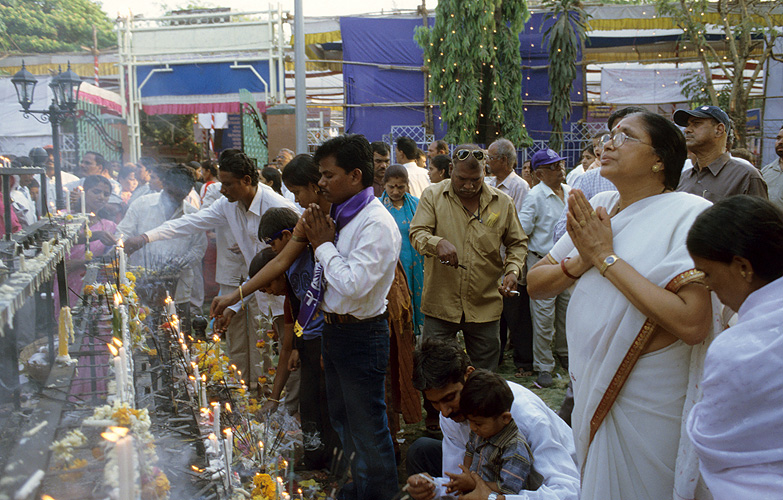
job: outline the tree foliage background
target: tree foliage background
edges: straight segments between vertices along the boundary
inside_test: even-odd
[[[97,4],[89,0],[0,0],[0,50],[4,52],[31,52],[40,53],[80,51],[82,46],[93,47],[93,24],[97,29],[97,37],[98,49],[116,46],[116,37],[113,32],[113,23]]]
[[[530,15],[525,0],[439,0],[433,28],[418,27],[414,38],[424,51],[424,61],[430,73],[430,101],[439,104],[442,118],[447,126],[446,140],[452,143],[476,142],[486,144],[501,136],[513,141],[517,147],[530,144],[531,140],[524,126],[523,103],[521,96],[521,63],[519,35]]]
[[[549,10],[554,22],[545,32],[544,37],[548,45],[549,57],[548,79],[550,88],[551,102],[548,108],[548,120],[552,128],[549,145],[552,150],[559,151],[563,145],[563,122],[569,119],[572,111],[570,94],[577,74],[576,67],[578,52],[585,34],[587,15],[582,8],[580,0],[549,0],[543,4]]]
[[[783,17],[779,8],[780,2],[761,0],[655,0],[658,14],[670,16],[697,50],[697,56],[702,66],[703,86],[691,85],[694,97],[708,95],[710,105],[722,106],[734,122],[739,147],[746,147],[746,119],[752,86],[762,77],[766,62],[774,56],[773,51],[776,39],[779,35],[778,26],[783,23]],[[727,55],[719,53],[720,46],[707,41],[708,29],[718,27],[724,34],[723,46]],[[729,80],[729,84],[722,88],[715,85],[712,76],[713,68],[719,68]],[[747,80],[744,73],[750,62],[756,62],[755,67]]]

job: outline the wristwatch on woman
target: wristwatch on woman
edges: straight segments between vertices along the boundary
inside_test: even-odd
[[[494,492],[492,492],[488,495],[487,500],[497,500],[498,496],[498,493]]]

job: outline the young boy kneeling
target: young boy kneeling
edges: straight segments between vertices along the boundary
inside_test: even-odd
[[[488,485],[493,491],[504,494],[516,494],[527,488],[533,461],[532,453],[524,436],[519,432],[510,412],[513,401],[513,395],[505,380],[500,376],[486,370],[475,370],[467,379],[460,396],[460,412],[466,416],[469,421],[471,432],[468,440],[461,474],[446,473],[452,480],[446,484],[447,492],[469,492],[477,487],[469,472],[476,472]]]

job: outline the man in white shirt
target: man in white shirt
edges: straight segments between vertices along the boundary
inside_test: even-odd
[[[138,185],[131,195],[126,206],[130,206],[134,201],[143,196],[154,192],[151,188],[150,184],[151,176],[151,166],[157,163],[153,158],[145,157],[140,159],[138,163],[136,164],[138,168],[136,176],[139,182]]]
[[[391,286],[401,246],[401,237],[394,219],[373,193],[373,156],[369,142],[361,135],[347,135],[328,140],[319,147],[313,157],[321,173],[319,185],[325,198],[332,203],[331,220],[314,204],[304,214],[305,231],[316,258],[313,285],[308,293],[313,301],[303,300],[298,322],[304,326],[316,310],[319,300],[325,322],[322,335],[322,352],[330,420],[342,443],[345,456],[350,457],[353,481],[342,488],[337,498],[367,500],[390,500],[397,492],[397,472],[393,447],[387,424],[384,383],[389,354],[389,332],[386,298]]]
[[[416,162],[417,157],[418,147],[414,141],[407,137],[398,137],[396,144],[396,161],[408,170],[408,189],[411,195],[419,198],[424,190],[431,184],[427,170],[418,166]]]
[[[219,176],[223,198],[216,201],[208,208],[166,223],[126,241],[126,251],[131,252],[150,242],[188,236],[194,233],[202,233],[215,227],[226,226],[236,240],[247,270],[254,256],[268,245],[258,240],[257,235],[260,218],[267,209],[273,207],[285,207],[297,210],[296,205],[276,193],[269,187],[258,182],[259,174],[253,161],[243,153],[233,150],[221,153]],[[235,337],[228,336],[229,357],[247,378],[248,385],[253,389],[261,372],[258,366],[261,360],[259,350],[255,347],[257,336],[254,327]],[[256,293],[256,303],[260,311],[267,313],[271,310],[273,317],[282,314],[282,301],[266,294]]]
[[[533,359],[532,350],[532,326],[525,278],[526,268],[521,273],[517,286],[518,295],[503,298],[503,311],[500,324],[501,358],[498,363],[501,364],[508,336],[513,344],[513,361],[519,375],[531,372]],[[488,184],[508,195],[513,201],[517,212],[522,209],[523,202],[530,189],[528,183],[514,172],[517,162],[517,154],[516,149],[512,142],[506,139],[498,139],[488,147],[487,163],[493,176]]]
[[[544,149],[533,154],[531,168],[540,181],[528,194],[519,213],[519,219],[525,232],[529,237],[529,251],[527,257],[527,266],[529,270],[547,254],[553,245],[552,234],[553,228],[564,208],[570,188],[565,184],[564,159],[551,149]],[[566,341],[565,318],[570,292],[566,291],[554,298],[530,301],[533,330],[533,369],[539,373],[535,384],[541,387],[550,387],[553,382],[551,374],[555,366],[551,344],[554,336],[555,342],[554,352],[558,355],[563,367],[567,369],[568,354]]]
[[[425,396],[440,412],[440,423],[443,434],[443,442],[430,438],[420,438],[408,449],[408,494],[415,500],[438,498],[446,491],[443,486],[448,480],[444,473],[459,473],[470,431],[470,426],[464,414],[459,411],[461,390],[467,377],[474,370],[461,346],[454,341],[427,339],[414,354],[413,380],[416,388],[423,391]],[[542,485],[535,491],[520,490],[519,495],[505,495],[505,500],[577,500],[579,496],[579,480],[572,431],[538,396],[518,384],[507,382],[514,396],[511,412],[516,425],[529,444],[534,458],[532,469],[542,479]],[[421,475],[440,476],[431,482]]]
[[[185,197],[193,187],[195,180],[190,169],[184,166],[175,166],[165,172],[162,180],[164,188],[160,193],[152,193],[139,198],[140,202],[130,206],[124,217],[117,227],[117,235],[125,239],[140,235],[147,231],[155,228],[167,221],[177,219],[185,215],[197,212],[197,209],[185,201]],[[196,285],[195,280],[201,277],[193,271],[194,264],[200,264],[207,246],[206,236],[202,231],[183,238],[155,241],[129,257],[129,265],[142,266],[148,269],[160,269],[170,265],[181,268],[173,299],[180,309],[186,319],[189,315],[189,304],[193,303],[193,290]]]
[[[530,189],[528,183],[514,172],[517,162],[517,158],[516,149],[511,141],[504,139],[499,139],[490,144],[488,151],[487,161],[492,177],[489,184],[511,197],[514,202],[517,211],[521,210],[524,199]]]
[[[74,212],[77,210],[80,198],[77,187],[82,187],[84,178],[91,175],[100,175],[106,177],[112,185],[112,195],[109,199],[108,204],[121,204],[122,201],[120,197],[121,187],[117,181],[111,177],[109,163],[102,154],[95,152],[89,151],[84,154],[76,172],[80,178],[65,185],[70,194],[71,200],[71,207]]]

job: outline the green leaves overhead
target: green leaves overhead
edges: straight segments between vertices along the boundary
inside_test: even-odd
[[[440,106],[441,115],[448,129],[446,140],[452,143],[476,142],[485,144],[502,135],[519,146],[530,143],[530,139],[524,126],[523,103],[521,96],[521,66],[519,35],[530,15],[525,0],[440,0],[437,5],[435,22],[432,28],[419,27],[414,38],[424,51],[424,64],[429,68],[430,80],[429,100]]]
[[[549,67],[548,74],[551,96],[551,103],[548,109],[548,120],[552,127],[549,147],[557,152],[563,147],[563,122],[569,119],[572,112],[570,98],[573,82],[577,75],[576,64],[579,50],[586,26],[587,15],[578,0],[548,0],[544,5],[550,9],[551,17],[555,18],[554,23],[545,32],[545,39],[548,44],[549,58]]]
[[[32,52],[45,53],[83,50],[81,46],[92,47],[93,43],[92,25],[97,26],[97,40],[99,49],[116,45],[116,37],[113,32],[113,23],[97,4],[89,0],[0,0],[0,49],[4,52]]]

